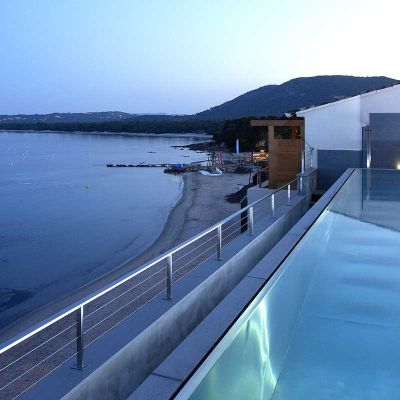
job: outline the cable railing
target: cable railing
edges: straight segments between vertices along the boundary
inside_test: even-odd
[[[276,208],[283,205],[291,205],[293,191],[297,189],[301,192],[302,180],[301,176],[243,208],[202,232],[92,294],[10,340],[0,345],[0,398],[15,398],[38,382],[64,363],[75,357],[75,368],[82,371],[85,366],[84,353],[85,349],[165,291],[167,300],[173,299],[173,286],[195,268],[199,267],[203,262],[213,256],[222,261],[223,248],[243,234],[254,235],[254,224],[265,217],[275,217]]]

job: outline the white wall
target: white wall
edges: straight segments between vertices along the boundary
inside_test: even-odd
[[[298,112],[297,116],[305,118],[305,133],[306,147],[310,146],[314,148],[313,157],[313,166],[317,167],[317,150],[362,150],[362,127],[370,124],[369,117],[370,113],[400,113],[400,85],[364,94],[351,98],[307,110]]]
[[[392,87],[375,92],[368,93],[360,96],[361,101],[360,118],[362,126],[369,125],[369,113],[400,113],[400,85]]]
[[[306,147],[310,146],[314,148],[313,157],[313,166],[317,167],[317,150],[362,150],[361,134],[362,126],[360,120],[360,96],[356,97],[297,113],[298,116],[305,118],[305,133]]]

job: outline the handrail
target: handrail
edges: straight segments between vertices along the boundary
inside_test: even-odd
[[[172,256],[179,251],[185,248],[215,230],[217,230],[218,259],[221,260],[222,238],[222,226],[236,217],[241,215],[246,211],[249,218],[249,224],[248,228],[249,234],[253,234],[253,207],[271,197],[272,215],[274,217],[274,195],[279,192],[287,188],[288,194],[288,205],[290,205],[290,186],[300,178],[296,178],[272,192],[264,196],[227,217],[198,234],[171,249],[142,266],[114,281],[71,305],[64,308],[57,313],[4,342],[0,346],[0,354],[2,354],[52,325],[63,318],[76,312],[78,330],[77,335],[77,347],[78,369],[83,369],[83,363],[82,359],[83,351],[83,307],[131,279],[148,270],[155,265],[162,261],[167,260],[167,289],[168,299],[172,299]]]

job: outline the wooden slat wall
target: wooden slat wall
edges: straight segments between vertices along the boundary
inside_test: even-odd
[[[294,127],[304,126],[304,120],[302,119],[290,119],[286,120],[251,120],[250,122],[250,126],[255,127],[260,127],[279,126],[296,126]]]
[[[281,186],[294,179],[300,171],[301,165],[301,139],[292,140],[294,139],[273,139],[269,133],[269,188],[278,188]]]
[[[301,169],[301,159],[302,141],[304,138],[304,119],[285,119],[281,120],[271,119],[272,120],[264,119],[260,120],[251,120],[249,125],[256,127],[268,127],[268,141],[269,163],[269,183],[268,187],[274,189],[279,187],[296,178]],[[292,134],[290,139],[275,139],[274,127],[284,127],[292,127]],[[300,137],[303,139],[297,139],[297,128],[300,128]]]

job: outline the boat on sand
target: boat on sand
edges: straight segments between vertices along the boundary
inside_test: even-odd
[[[210,171],[206,170],[201,170],[199,171],[201,175],[206,176],[220,176],[222,175],[222,171],[218,168],[216,168]]]

